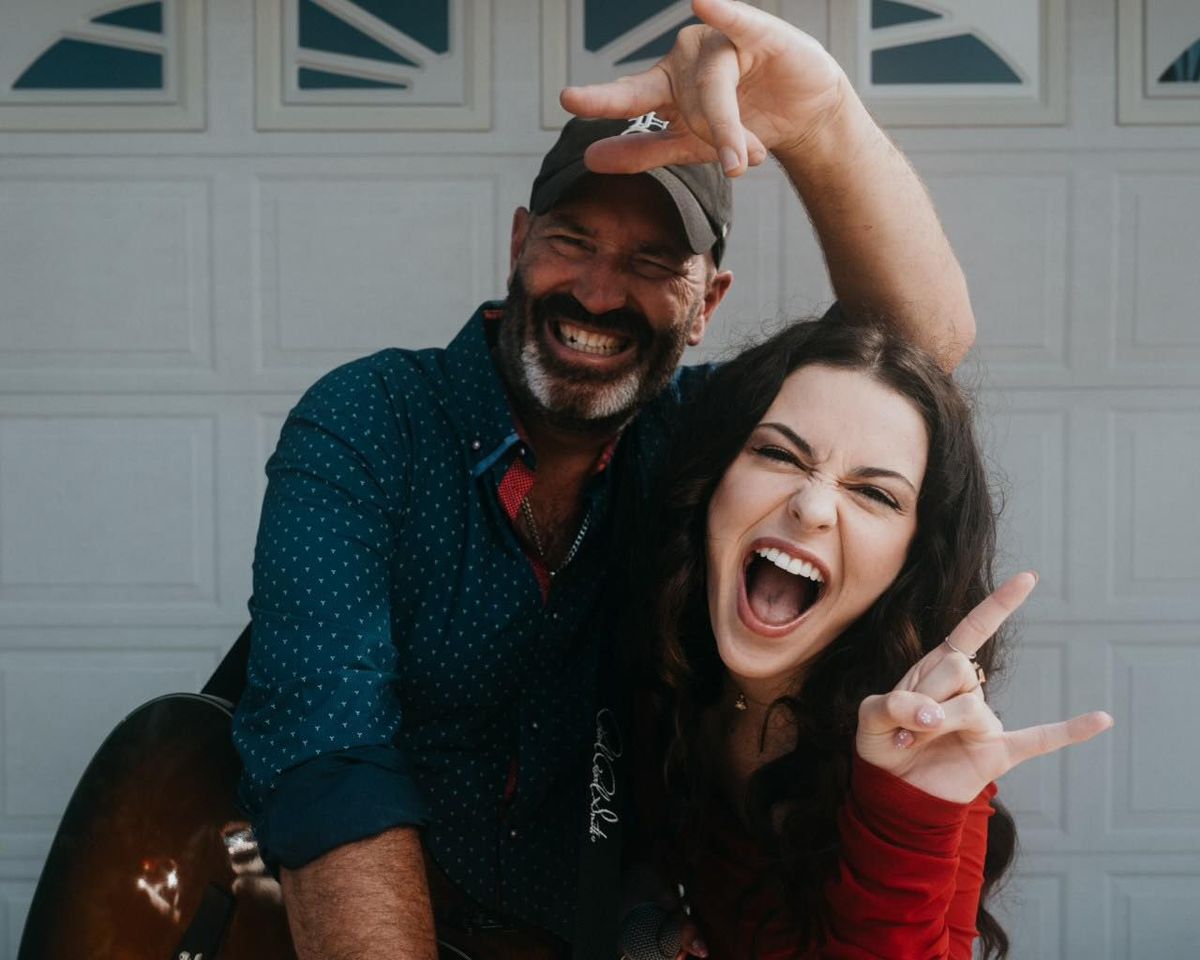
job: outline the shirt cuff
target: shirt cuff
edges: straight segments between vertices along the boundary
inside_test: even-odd
[[[851,772],[851,798],[858,817],[871,831],[890,844],[911,848],[915,837],[919,837],[921,851],[937,855],[952,856],[956,853],[970,804],[960,804],[930,795],[890,773],[865,761],[855,753]]]
[[[286,771],[280,777],[253,828],[265,861],[271,867],[299,868],[332,849],[401,826],[423,827],[429,821],[427,806],[410,773],[404,755],[394,747],[372,746],[321,755]]]

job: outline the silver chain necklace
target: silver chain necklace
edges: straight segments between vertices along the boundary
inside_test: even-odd
[[[546,551],[537,526],[528,495],[521,503],[521,512],[533,540],[536,554],[543,565],[548,567],[546,560]],[[553,578],[570,564],[575,556],[585,536],[589,526],[591,505],[589,504],[575,538],[562,561],[557,568],[548,571],[549,577]]]

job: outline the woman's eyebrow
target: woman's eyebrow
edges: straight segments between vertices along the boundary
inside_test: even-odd
[[[916,496],[917,492],[914,484],[902,474],[896,471],[879,467],[859,467],[852,472],[852,476],[863,479],[874,478],[890,478],[899,480],[909,487]],[[812,447],[809,443],[787,426],[781,423],[773,422],[765,422],[759,426],[772,429],[782,434],[807,457],[815,460],[816,456]]]
[[[787,426],[781,423],[773,422],[766,422],[759,425],[761,427],[770,428],[782,434],[807,457],[811,459],[816,459],[815,452],[809,443]]]

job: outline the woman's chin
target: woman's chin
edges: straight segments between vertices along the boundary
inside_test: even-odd
[[[739,624],[741,629],[719,631],[717,637],[718,654],[730,675],[740,683],[752,685],[760,690],[778,690],[772,697],[786,691],[797,674],[810,659],[826,645],[819,631],[806,629],[807,624],[801,623],[795,629],[782,636],[764,636]],[[748,695],[752,691],[743,689]]]

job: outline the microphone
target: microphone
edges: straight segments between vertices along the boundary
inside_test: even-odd
[[[681,948],[682,918],[678,911],[669,911],[656,902],[646,901],[633,906],[626,914],[622,922],[619,943],[622,960],[672,960]]]

